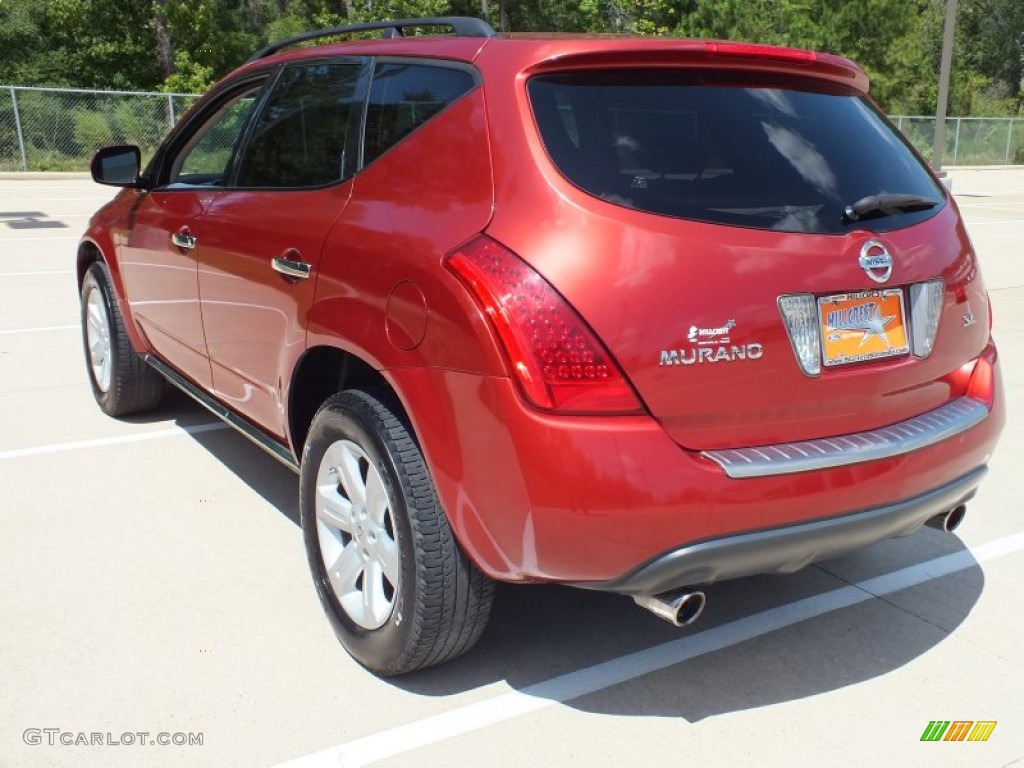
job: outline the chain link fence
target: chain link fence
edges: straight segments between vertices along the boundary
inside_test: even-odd
[[[1024,165],[1024,118],[994,118],[980,117],[974,118],[948,117],[946,123],[943,165]],[[935,117],[905,116],[892,116],[891,119],[927,160],[933,155],[934,133],[936,121]]]
[[[183,112],[197,99],[198,95],[8,86],[0,86],[0,171],[86,171],[91,153],[98,147],[117,144],[134,144],[141,147],[145,161]]]
[[[85,171],[92,152],[98,147],[115,144],[135,144],[141,147],[145,162],[180,115],[197,99],[199,95],[9,86],[0,86],[0,171]],[[985,165],[1024,164],[1024,118],[967,118],[947,117],[944,165]],[[926,159],[931,157],[935,117],[893,116],[893,120]]]

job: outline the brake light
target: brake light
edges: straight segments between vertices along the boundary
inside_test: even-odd
[[[814,63],[817,59],[816,53],[812,51],[777,46],[723,42],[709,42],[704,44],[705,53],[709,56],[720,56],[746,58],[774,59],[800,63]]]
[[[485,313],[500,338],[514,377],[526,399],[540,409],[563,412],[598,412],[635,413],[643,409],[636,396],[608,352],[571,306],[532,268],[498,242],[481,235],[447,256],[444,263],[469,290]]]

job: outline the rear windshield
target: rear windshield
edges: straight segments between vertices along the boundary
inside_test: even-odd
[[[558,170],[580,189],[611,203],[666,216],[736,226],[792,232],[843,233],[862,225],[882,232],[914,224],[935,215],[944,205],[944,194],[900,136],[864,98],[848,93],[806,88],[765,80],[678,72],[632,70],[572,73],[533,77],[528,85],[532,107],[545,147]],[[933,208],[903,212],[889,210],[857,223],[843,217],[845,209],[865,197],[881,194],[915,195],[938,201]]]

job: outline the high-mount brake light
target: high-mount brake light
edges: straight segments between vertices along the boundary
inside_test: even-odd
[[[639,413],[643,407],[606,349],[565,299],[533,269],[512,252],[491,238],[481,235],[448,255],[444,263],[469,290],[484,311],[502,342],[514,377],[528,401],[542,410],[574,413]]]
[[[771,59],[802,63],[812,63],[817,61],[817,54],[812,51],[783,47],[766,45],[720,42],[709,42],[704,44],[704,50],[707,56]]]

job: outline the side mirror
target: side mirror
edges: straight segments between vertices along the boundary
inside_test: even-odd
[[[141,151],[137,146],[129,145],[121,145],[101,148],[95,152],[90,162],[90,169],[93,180],[98,183],[115,186],[129,187],[138,186],[141,163]]]

